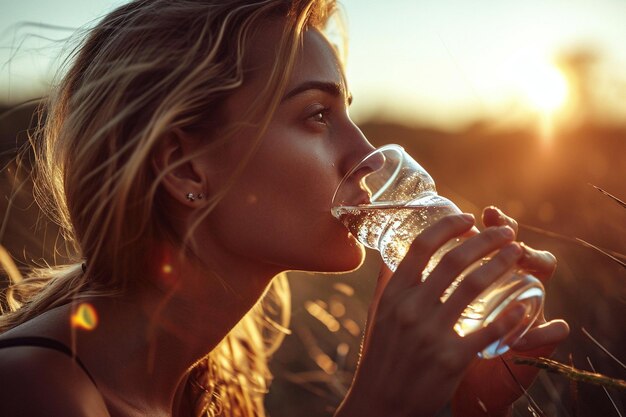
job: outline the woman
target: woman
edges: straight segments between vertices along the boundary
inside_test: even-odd
[[[39,173],[36,191],[75,246],[75,264],[52,270],[39,270],[8,294],[15,310],[1,317],[0,372],[11,384],[0,390],[0,415],[120,416],[264,415],[262,400],[270,379],[266,360],[278,344],[288,305],[281,273],[290,270],[337,272],[356,269],[363,260],[363,249],[330,214],[332,192],[347,169],[373,148],[347,115],[351,99],[338,55],[322,31],[336,9],[333,2],[324,0],[151,0],[122,5],[94,28],[78,50],[49,107],[46,123],[35,146]],[[468,215],[447,217],[418,237],[395,275],[382,271],[372,308],[360,363],[350,392],[337,411],[336,416],[432,416],[451,402],[457,415],[505,415],[520,392],[500,361],[478,361],[475,353],[505,333],[519,318],[519,311],[463,339],[451,329],[462,299],[473,296],[517,262],[547,279],[556,265],[553,256],[515,244],[515,222],[494,209],[487,209],[484,220],[487,229],[447,255],[424,285],[416,279],[429,257],[443,242],[469,231],[475,221]],[[541,325],[529,333],[522,348],[529,354],[548,354],[567,333],[567,324],[557,321]],[[499,251],[492,261],[462,282],[456,302],[438,303],[437,287],[452,281],[464,267],[492,251]],[[519,368],[516,378],[527,386],[535,371]]]

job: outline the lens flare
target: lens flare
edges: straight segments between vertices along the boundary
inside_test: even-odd
[[[167,264],[163,264],[161,270],[163,274],[171,274],[173,270],[172,266],[170,264],[166,263]]]
[[[80,303],[71,317],[71,324],[73,328],[77,328],[90,331],[95,329],[98,324],[98,316],[95,308],[91,304],[87,303]]]

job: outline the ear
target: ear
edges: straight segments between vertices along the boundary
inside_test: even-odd
[[[181,130],[177,129],[164,136],[154,151],[151,160],[153,169],[157,178],[161,177],[160,182],[165,192],[175,201],[189,207],[198,207],[207,196],[209,189],[209,178],[206,160],[202,160],[202,154],[198,152],[199,146],[198,139],[193,138]]]

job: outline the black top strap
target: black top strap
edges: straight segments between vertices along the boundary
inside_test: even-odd
[[[80,359],[76,356],[70,348],[64,344],[56,340],[44,337],[34,337],[18,337],[7,339],[0,339],[0,349],[4,348],[24,346],[39,347],[55,350],[65,354],[74,360],[78,364],[93,383],[95,385],[97,385],[94,379]]]

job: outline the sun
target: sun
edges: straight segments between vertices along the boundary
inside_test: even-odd
[[[520,68],[516,75],[518,85],[527,102],[535,109],[542,113],[551,114],[563,106],[567,100],[568,94],[568,83],[565,76],[562,71],[552,64],[548,62],[537,62],[533,63],[529,63],[524,68]]]
[[[511,92],[515,102],[520,104],[529,117],[528,121],[536,121],[539,136],[543,139],[545,144],[549,145],[559,127],[567,115],[567,107],[571,92],[571,87],[568,82],[569,77],[555,64],[551,54],[535,50],[523,49],[514,52],[503,64],[499,69],[499,74],[502,78],[503,84]]]

